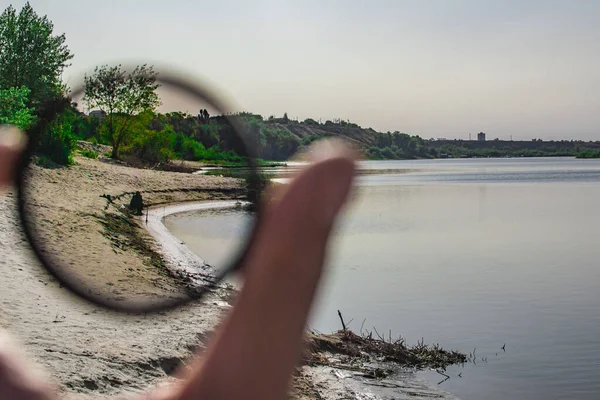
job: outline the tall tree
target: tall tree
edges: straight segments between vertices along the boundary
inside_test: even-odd
[[[96,67],[93,74],[84,78],[84,96],[83,100],[89,108],[97,108],[105,112],[107,116],[104,123],[113,148],[112,153],[113,158],[119,158],[119,149],[131,134],[131,125],[138,114],[146,112],[153,112],[160,104],[159,97],[155,91],[159,86],[156,81],[157,75],[152,66],[145,65],[138,66],[131,72],[124,71],[121,66],[105,66]]]
[[[7,7],[0,16],[0,89],[19,88],[25,85],[30,91],[28,105],[36,107],[45,102],[54,98],[62,93],[61,75],[64,68],[70,65],[69,62],[73,57],[65,43],[66,39],[64,34],[58,35],[53,34],[54,25],[46,16],[41,17],[36,14],[31,5],[27,2],[18,14],[12,6]]]

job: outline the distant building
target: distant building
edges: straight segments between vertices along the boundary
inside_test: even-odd
[[[477,134],[477,140],[480,141],[486,141],[486,134],[483,132],[481,132]]]
[[[97,117],[102,119],[106,117],[106,113],[102,110],[91,110],[88,115],[90,116]]]

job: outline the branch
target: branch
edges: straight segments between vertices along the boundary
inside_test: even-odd
[[[347,330],[347,329],[346,325],[344,321],[341,313],[339,309],[338,312],[338,314],[341,321],[342,327],[343,327],[343,331],[346,332]]]

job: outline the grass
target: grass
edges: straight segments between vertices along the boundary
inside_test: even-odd
[[[94,151],[89,149],[85,149],[80,152],[81,155],[87,158],[93,159],[97,159],[99,155],[98,153]]]
[[[49,158],[45,156],[41,155],[43,156],[34,157],[33,162],[35,164],[43,168],[54,169],[61,168],[62,166],[53,161]]]
[[[140,256],[146,266],[154,267],[163,275],[168,275],[166,266],[163,260],[152,248],[150,243],[142,237],[140,233],[141,229],[135,217],[128,213],[119,213],[106,212],[97,218],[104,227],[103,235],[110,240],[113,248],[122,251],[132,250]]]

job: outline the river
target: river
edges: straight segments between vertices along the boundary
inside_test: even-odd
[[[475,350],[476,362],[447,370],[451,378],[440,384],[441,388],[465,400],[518,398],[527,399],[596,399],[600,390],[600,180],[600,160],[578,160],[570,158],[526,158],[522,159],[480,159],[364,162],[361,167],[382,172],[358,177],[356,195],[336,230],[329,262],[331,267],[324,280],[310,325],[323,333],[339,329],[338,308],[356,332],[364,329],[401,335],[413,344],[422,339],[471,354]],[[167,217],[166,226],[194,251],[210,262],[221,263],[243,233],[246,216],[232,212],[184,214]],[[441,377],[436,373],[428,372],[422,374],[435,386]]]

